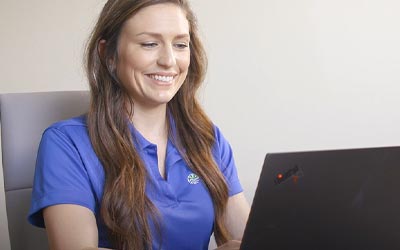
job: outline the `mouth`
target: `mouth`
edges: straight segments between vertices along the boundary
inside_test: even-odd
[[[146,76],[163,84],[169,84],[173,82],[173,81],[176,77],[176,75],[166,75],[150,74],[146,74]]]

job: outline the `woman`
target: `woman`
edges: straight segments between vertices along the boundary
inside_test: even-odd
[[[29,219],[32,224],[46,227],[51,249],[94,249],[98,248],[133,249],[207,249],[210,237],[213,232],[220,249],[238,249],[249,211],[237,174],[230,146],[219,131],[203,112],[195,97],[206,71],[206,58],[199,38],[194,16],[186,0],[110,0],[104,6],[87,47],[86,63],[91,92],[91,105],[88,114],[54,124],[44,132],[38,154],[31,209]]]

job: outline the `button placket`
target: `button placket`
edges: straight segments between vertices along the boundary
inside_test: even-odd
[[[165,180],[161,175],[158,168],[158,160],[157,147],[156,145],[152,145],[150,146],[149,146],[144,150],[147,156],[146,158],[147,158],[146,164],[148,164],[148,168],[151,172],[152,178],[156,180],[155,181],[157,184],[157,192],[163,195],[160,196],[161,200],[158,202],[160,202],[164,205],[169,206],[173,206],[177,204],[177,201],[176,196],[172,190],[171,186],[168,182],[168,171],[166,172],[167,176],[167,180]],[[167,166],[168,162],[166,159],[166,164]],[[166,169],[167,171],[167,167],[166,165]]]

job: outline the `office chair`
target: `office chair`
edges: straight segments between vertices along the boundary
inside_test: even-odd
[[[23,93],[7,94],[0,94],[0,120],[1,134],[2,164],[4,179],[4,185],[9,237],[12,250],[25,250],[29,249],[36,250],[48,249],[48,245],[45,230],[30,225],[27,220],[27,215],[30,207],[32,187],[35,164],[38,147],[42,133],[48,126],[57,121],[82,114],[87,112],[89,104],[89,93],[86,91],[68,91],[62,92]]]

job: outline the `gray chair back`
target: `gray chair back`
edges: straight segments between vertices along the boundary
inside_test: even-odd
[[[48,126],[57,121],[82,114],[87,112],[89,104],[89,95],[88,91],[68,91],[62,92],[22,93],[0,94],[0,117],[1,137],[2,159],[7,216],[10,241],[12,250],[41,249],[48,249],[48,245],[45,230],[34,227],[27,222],[27,216],[30,206],[32,186],[37,151],[42,133]]]

